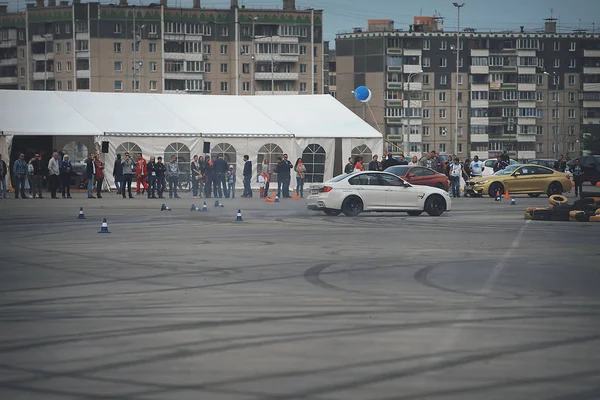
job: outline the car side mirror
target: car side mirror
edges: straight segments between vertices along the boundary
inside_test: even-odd
[[[409,173],[408,178],[413,178],[417,176],[414,174],[410,174]]]
[[[412,186],[408,183],[406,182],[404,182],[403,185],[403,187],[407,188]]]

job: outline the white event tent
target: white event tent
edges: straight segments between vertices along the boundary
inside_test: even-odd
[[[177,156],[183,170],[189,171],[190,156],[203,154],[203,149],[208,148],[213,155],[224,153],[227,161],[235,166],[238,172],[238,187],[242,182],[243,154],[249,154],[255,172],[266,156],[273,165],[277,156],[287,153],[292,161],[302,157],[308,171],[307,181],[327,180],[340,171],[350,155],[363,155],[369,158],[383,149],[383,136],[330,95],[271,96],[226,96],[212,95],[68,92],[22,91],[0,90],[0,154],[9,154],[15,136],[54,136],[55,149],[59,143],[90,143],[93,147],[87,151],[101,152],[102,142],[108,142],[109,152],[103,155],[108,179],[112,185],[112,169],[116,154],[141,152],[147,159],[151,156],[162,156],[167,160],[173,153]]]

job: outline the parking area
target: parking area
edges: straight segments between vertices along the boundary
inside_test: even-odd
[[[487,197],[453,199],[452,211],[437,217],[374,213],[351,218],[308,211],[303,200],[266,203],[257,198],[224,200],[224,207],[214,207],[214,201],[207,201],[208,212],[190,211],[192,203],[203,205],[188,194],[181,200],[125,200],[115,195],[89,201],[78,193],[73,200],[0,200],[0,398],[13,399],[314,399],[318,400],[383,399],[600,399],[600,290],[600,223],[525,221],[524,208],[548,206],[548,198],[516,197],[517,205]],[[104,217],[111,233],[98,235]],[[234,221],[239,208],[244,222]],[[82,206],[86,219],[76,219]],[[173,211],[159,211],[165,202]]]

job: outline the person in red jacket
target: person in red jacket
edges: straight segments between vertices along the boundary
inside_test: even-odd
[[[96,185],[97,198],[99,199],[102,198],[101,193],[103,183],[104,179],[104,173],[103,171],[105,167],[103,162],[98,158],[98,154],[96,154],[94,159],[95,169],[95,174],[94,178]]]
[[[140,196],[140,184],[143,188],[141,194],[144,194],[148,187],[147,180],[147,161],[143,158],[141,153],[137,154],[138,159],[136,163],[136,194]]]

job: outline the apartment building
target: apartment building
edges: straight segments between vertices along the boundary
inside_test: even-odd
[[[231,95],[316,94],[326,93],[326,46],[322,37],[323,12],[319,10],[297,10],[294,0],[282,0],[282,9],[253,9],[232,0],[229,9],[202,9],[200,0],[194,0],[192,8],[171,7],[166,0],[142,6],[130,4],[123,0],[117,5],[94,2],[87,3],[50,0],[27,4],[25,12],[7,13],[7,6],[0,6],[0,89],[41,90],[70,90],[112,92],[198,93]]]
[[[394,29],[392,21],[371,21],[367,30],[356,29],[351,33],[336,35],[336,60],[335,93],[339,100],[385,134],[389,150],[419,155],[432,150],[453,153],[455,132],[459,157],[489,158],[506,149],[511,156],[522,160],[554,157],[554,149],[570,157],[581,154],[581,138],[586,134],[600,132],[600,35],[583,32],[557,33],[556,19],[546,20],[544,32],[513,32],[479,33],[472,29],[461,30],[457,56],[457,33],[443,31],[443,22],[440,18],[417,17],[408,31]],[[353,96],[352,89],[364,84],[371,89],[373,96],[366,109]]]

